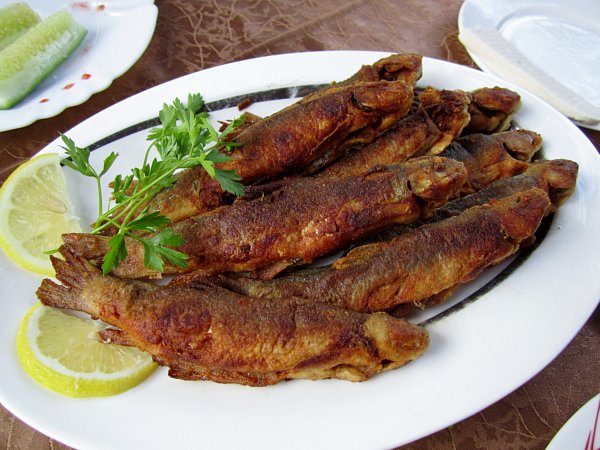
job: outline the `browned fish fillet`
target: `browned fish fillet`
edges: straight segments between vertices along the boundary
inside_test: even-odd
[[[428,333],[421,328],[383,313],[363,314],[327,305],[319,305],[299,299],[252,299],[215,287],[196,284],[194,288],[159,286],[149,283],[102,276],[99,270],[82,259],[62,250],[65,260],[51,257],[60,285],[48,279],[44,279],[36,294],[41,302],[49,306],[83,311],[120,329],[103,334],[136,346],[150,353],[159,364],[170,367],[170,376],[186,379],[199,379],[256,386],[271,385],[283,380],[300,378],[311,379],[335,378],[352,381],[363,381],[380,372],[396,368],[421,355],[428,347]]]
[[[514,115],[519,108],[521,103],[520,96],[515,92],[505,88],[497,87],[492,88],[481,88],[470,93],[471,101],[469,107],[470,121],[465,129],[465,133],[497,133],[508,129]]]
[[[334,158],[348,146],[369,142],[391,125],[406,115],[412,101],[412,88],[401,82],[381,81],[331,88],[311,96],[309,100],[298,102],[278,112],[243,129],[235,139],[241,145],[227,154],[232,160],[217,167],[224,170],[233,170],[240,175],[244,184],[249,184],[262,179],[278,177],[290,171],[295,172],[314,164],[321,165]],[[202,167],[182,171],[177,177],[175,185],[158,194],[148,205],[151,210],[157,210],[175,222],[214,208],[215,200],[224,204],[226,196],[215,182],[211,180]]]
[[[337,179],[303,178],[294,179],[286,186],[270,194],[251,200],[238,202],[175,224],[171,227],[175,235],[181,235],[186,242],[176,248],[189,255],[188,271],[200,269],[212,272],[266,270],[261,276],[270,278],[290,264],[311,262],[319,257],[347,246],[354,240],[394,223],[404,223],[415,220],[455,195],[465,181],[466,173],[462,163],[439,157],[424,157],[414,159],[402,165],[381,167],[365,175]],[[89,260],[98,260],[108,252],[108,237],[81,233],[63,234],[63,239],[68,250]],[[118,276],[128,278],[155,277],[160,275],[143,266],[143,247],[137,241],[129,240],[127,246],[129,255],[113,273]],[[166,267],[165,273],[180,273],[182,268]]]
[[[490,135],[482,134],[465,135],[451,144],[439,155],[459,161],[464,163],[469,174],[468,181],[463,188],[463,194],[471,193],[479,190],[497,179],[506,178],[522,172],[528,168],[528,163],[536,152],[541,148],[542,140],[540,134],[527,130],[514,130]]]
[[[416,303],[444,293],[458,285],[472,280],[486,268],[505,259],[517,251],[521,242],[531,237],[550,208],[550,200],[542,189],[533,189],[517,193],[486,205],[476,206],[465,211],[460,215],[412,230],[390,241],[359,246],[350,251],[348,255],[335,261],[331,267],[315,269],[304,273],[298,273],[268,281],[263,281],[244,278],[215,277],[215,282],[225,287],[253,297],[283,298],[292,296],[306,298],[318,303],[327,303],[358,311],[383,311],[404,303]]]

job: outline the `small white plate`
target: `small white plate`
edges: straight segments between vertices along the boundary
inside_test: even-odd
[[[538,69],[594,106],[600,108],[600,29],[600,2],[587,0],[547,0],[542,2],[535,0],[466,0],[461,7],[458,19],[459,31],[470,30],[492,30],[497,32]],[[467,50],[472,58],[483,71],[497,75],[489,55],[476,49],[472,45],[466,44]],[[518,84],[514,70],[512,74],[504,75],[507,80]],[[600,130],[600,123],[589,125],[577,123],[582,126]]]
[[[597,450],[600,446],[600,394],[598,394],[584,405],[567,421],[548,445],[546,450],[568,450],[572,449],[589,450]]]
[[[0,111],[0,132],[26,126],[38,120],[55,116],[67,108],[85,102],[90,96],[107,88],[113,80],[126,72],[140,57],[147,47],[154,32],[158,11],[152,0],[57,1],[41,0],[26,0],[32,9],[38,13],[42,19],[61,9],[67,9],[74,17],[76,21],[88,29],[88,34],[77,50],[48,77],[25,99],[10,109]],[[0,0],[1,8],[18,0]]]

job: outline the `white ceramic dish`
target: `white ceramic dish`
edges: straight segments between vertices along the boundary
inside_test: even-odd
[[[459,31],[467,29],[497,30],[501,35],[539,69],[586,100],[593,106],[600,108],[600,80],[597,75],[600,70],[600,2],[585,0],[549,0],[541,2],[534,0],[466,0],[461,7],[458,19]],[[481,69],[489,73],[496,74],[491,67],[490,55],[479,52],[471,46],[467,46],[470,55]],[[600,124],[587,125],[579,124],[590,128],[600,130]],[[517,82],[516,78],[505,76],[511,82]]]
[[[109,87],[113,80],[125,73],[140,57],[147,47],[154,32],[158,11],[152,0],[116,0],[86,1],[28,0],[27,4],[43,18],[61,9],[66,9],[72,13],[76,21],[88,29],[88,34],[77,50],[33,91],[27,98],[8,110],[0,110],[0,132],[26,126],[38,120],[55,116],[67,108],[83,103],[92,95]],[[0,0],[1,8],[18,0]]]
[[[598,448],[595,444],[600,444],[600,393],[581,407],[563,426],[545,449],[547,450],[566,450],[571,449],[594,450]]]
[[[0,365],[0,402],[22,420],[53,438],[80,449],[130,449],[169,448],[175,442],[178,448],[249,448],[272,449],[390,448],[413,441],[464,419],[509,394],[547,365],[571,340],[593,312],[600,297],[600,242],[597,232],[600,226],[599,157],[594,147],[574,125],[551,107],[522,91],[523,105],[517,116],[520,125],[540,132],[545,137],[544,154],[547,158],[565,157],[579,162],[581,168],[576,192],[556,215],[542,244],[508,277],[466,307],[429,324],[431,347],[423,357],[396,371],[383,374],[361,384],[336,381],[294,381],[263,388],[172,380],[162,368],[138,387],[114,398],[70,399],[48,391],[31,381],[21,370],[14,352],[16,330],[27,309],[33,304],[40,278],[17,269],[0,254]],[[120,172],[146,150],[144,125],[126,128],[152,118],[164,103],[192,92],[202,92],[207,103],[269,89],[275,98],[296,94],[299,86],[318,84],[346,78],[361,66],[385,56],[377,52],[318,52],[267,57],[220,66],[182,77],[134,96],[90,118],[67,133],[79,146],[88,146],[104,138],[104,145],[91,152],[97,164],[109,151],[121,152]],[[422,85],[469,89],[498,85],[516,88],[480,71],[425,58]],[[93,185],[68,172],[73,194],[85,224],[91,222]],[[263,115],[294,101],[287,99],[254,102],[250,110]],[[215,119],[231,118],[240,113],[233,106],[213,114]],[[434,308],[415,320],[419,322],[440,312]],[[58,140],[41,151],[59,152]],[[465,295],[465,290],[441,309],[449,308]]]

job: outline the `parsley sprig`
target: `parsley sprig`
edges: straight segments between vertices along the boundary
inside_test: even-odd
[[[184,243],[182,236],[174,235],[172,229],[164,227],[171,221],[156,211],[150,211],[147,202],[160,191],[175,184],[175,174],[178,170],[202,166],[210,176],[216,180],[224,191],[237,195],[243,194],[243,185],[239,182],[240,178],[235,171],[219,169],[215,166],[231,159],[220,150],[230,151],[236,144],[225,139],[241,122],[242,118],[235,119],[219,134],[211,124],[207,113],[201,110],[205,104],[200,94],[189,94],[186,106],[177,97],[171,105],[164,104],[159,114],[161,126],[151,129],[147,137],[150,142],[140,167],[133,168],[128,176],[117,175],[113,180],[111,200],[105,210],[102,200],[101,177],[109,171],[119,154],[113,152],[104,160],[102,169],[99,173],[90,165],[90,149],[77,147],[72,140],[61,134],[65,152],[70,158],[63,160],[63,164],[86,176],[95,179],[98,192],[98,216],[91,233],[99,233],[113,226],[117,231],[109,241],[109,250],[105,256],[102,266],[103,273],[107,274],[121,263],[127,256],[125,237],[130,237],[141,243],[144,249],[144,263],[146,267],[159,272],[163,271],[165,263],[185,268],[187,264],[187,255],[172,248]],[[158,158],[151,156],[153,151],[158,154]]]

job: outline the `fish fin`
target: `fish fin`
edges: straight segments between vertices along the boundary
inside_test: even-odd
[[[302,262],[298,261],[283,260],[271,264],[261,268],[257,270],[252,273],[253,278],[260,280],[269,280],[273,278],[280,273],[289,268]]]
[[[203,284],[206,279],[218,278],[209,272],[200,269],[190,272],[181,274],[176,276],[172,278],[168,285],[172,287],[185,287],[193,285],[194,283],[198,283]]]
[[[362,245],[353,248],[345,255],[332,263],[332,268],[335,270],[342,270],[354,265],[359,264],[380,253],[384,249],[389,246],[389,242],[376,242]]]
[[[88,260],[102,258],[109,250],[109,244],[110,236],[106,236],[88,233],[66,233],[62,235],[63,247],[68,251],[74,255],[84,257]]]
[[[63,309],[84,309],[85,302],[79,297],[86,282],[100,275],[100,271],[83,259],[75,256],[62,246],[59,250],[64,259],[61,259],[54,256],[50,257],[51,261],[56,273],[56,278],[63,284],[61,285],[49,279],[44,279],[41,284],[36,293],[39,300],[45,305]]]

